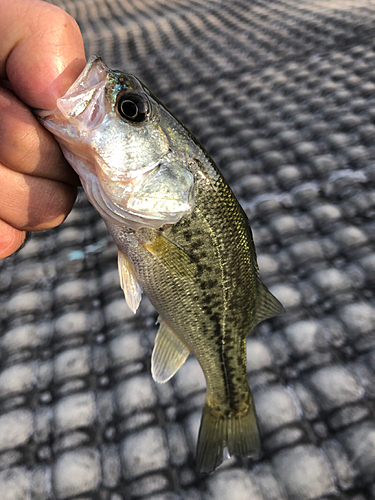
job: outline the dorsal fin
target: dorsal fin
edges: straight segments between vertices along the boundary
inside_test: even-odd
[[[258,299],[256,303],[256,311],[253,324],[253,327],[262,321],[275,316],[281,315],[285,313],[285,311],[282,305],[279,301],[267,288],[258,277]]]
[[[123,289],[126,301],[129,307],[134,313],[137,311],[140,301],[141,301],[142,289],[138,281],[135,276],[134,271],[130,263],[124,253],[120,249],[118,252],[118,267],[120,279],[120,284],[122,289]]]
[[[189,355],[189,350],[184,345],[162,320],[160,320],[160,326],[156,338],[151,360],[151,372],[154,380],[159,383],[163,383],[169,380],[178,370],[186,360]]]
[[[197,266],[188,254],[180,247],[175,243],[160,233],[156,233],[156,236],[149,242],[143,244],[145,248],[167,268],[173,273],[179,275],[180,277],[192,279],[197,275]]]

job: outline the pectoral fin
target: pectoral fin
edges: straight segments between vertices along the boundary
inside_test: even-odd
[[[174,274],[180,275],[180,277],[192,279],[197,275],[197,267],[188,254],[180,247],[160,233],[156,233],[156,237],[152,239],[152,241],[143,243],[144,247],[167,268]]]
[[[186,360],[189,355],[189,351],[169,328],[165,324],[161,319],[159,329],[156,337],[151,359],[151,371],[154,380],[159,383],[163,383],[169,380],[178,370]]]
[[[130,309],[135,313],[138,308],[140,301],[141,301],[142,289],[138,281],[135,276],[134,271],[130,263],[124,253],[120,249],[118,252],[118,265],[120,280],[120,284],[122,289],[123,289],[126,301]]]
[[[267,288],[261,281],[262,280],[258,279],[258,299],[256,305],[256,312],[253,324],[253,328],[257,324],[266,319],[286,313],[282,305],[279,301]]]

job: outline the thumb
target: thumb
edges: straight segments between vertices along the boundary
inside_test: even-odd
[[[0,3],[0,31],[2,40],[0,46],[0,77],[9,81],[14,92],[24,103],[31,107],[45,109],[51,109],[55,107],[56,99],[62,95],[79,75],[85,64],[84,46],[79,28],[74,19],[62,10],[55,6],[39,0],[14,0]]]

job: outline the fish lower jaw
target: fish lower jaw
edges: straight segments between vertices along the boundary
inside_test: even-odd
[[[191,212],[191,207],[189,203],[183,204],[179,203],[178,208],[170,205],[170,210],[153,210],[154,198],[150,199],[149,203],[143,198],[140,202],[134,194],[132,189],[123,185],[124,189],[118,189],[120,181],[107,179],[107,183],[112,185],[113,189],[111,194],[111,186],[104,189],[96,173],[96,164],[88,159],[80,156],[77,152],[71,152],[63,142],[59,141],[65,157],[79,176],[86,195],[90,202],[97,210],[104,219],[111,224],[137,230],[144,227],[156,230],[167,224],[175,224],[187,213]]]
[[[110,196],[103,189],[95,172],[95,166],[94,162],[90,162],[87,158],[82,158],[75,152],[71,152],[67,146],[61,140],[59,142],[65,157],[70,164],[74,169],[80,178],[82,186],[89,201],[106,221],[114,225],[125,227],[136,230],[149,224],[139,217],[135,217],[125,209],[119,206],[111,200]],[[163,222],[157,224],[158,228],[162,226]],[[156,228],[153,223],[148,227]]]

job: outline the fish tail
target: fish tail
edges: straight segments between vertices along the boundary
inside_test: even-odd
[[[253,404],[249,405],[246,412],[227,414],[212,408],[207,400],[206,401],[203,410],[197,445],[197,466],[200,473],[208,473],[214,470],[223,460],[224,449],[227,448],[230,455],[236,455],[244,457],[258,457],[260,453],[260,440],[255,411]]]

